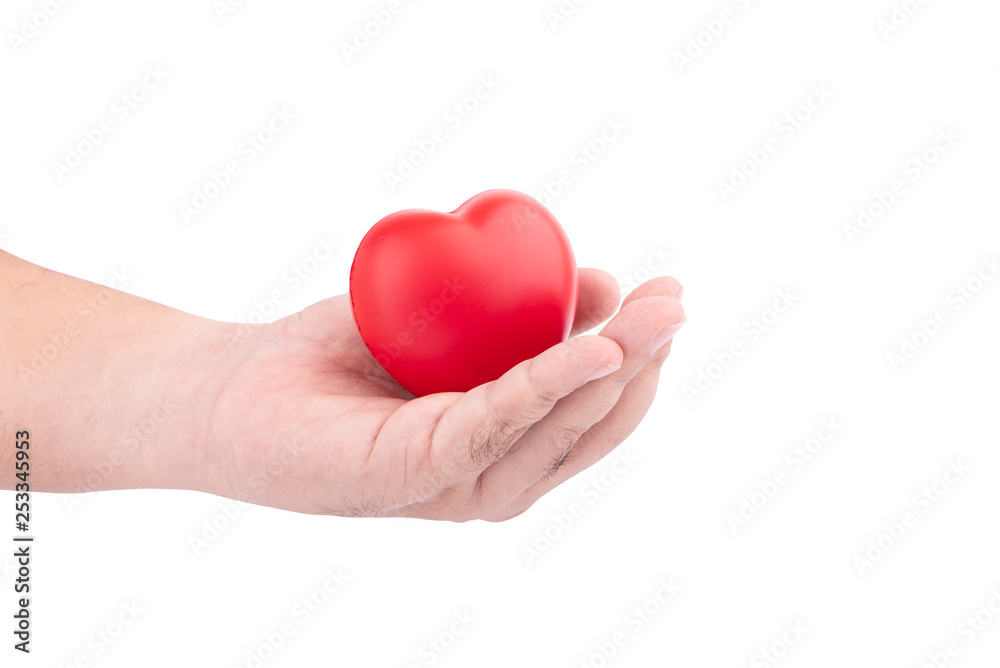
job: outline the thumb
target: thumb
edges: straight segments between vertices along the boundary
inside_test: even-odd
[[[442,417],[437,426],[431,455],[439,461],[454,461],[462,471],[469,473],[480,471],[511,451],[528,428],[546,416],[558,401],[590,381],[613,372],[621,366],[624,353],[617,343],[609,338],[598,336],[581,336],[556,345],[536,357],[520,363],[497,380],[475,388],[458,399]]]

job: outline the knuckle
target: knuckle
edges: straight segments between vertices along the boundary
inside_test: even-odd
[[[574,450],[576,445],[585,431],[585,428],[560,426],[555,429],[553,440],[555,447],[555,454],[542,477],[548,479],[555,475],[566,463],[570,458]]]
[[[519,438],[521,431],[509,422],[501,418],[497,418],[490,424],[482,425],[474,430],[469,442],[469,458],[476,469],[484,468],[494,463],[510,451]]]
[[[581,427],[555,426],[554,440],[558,451],[561,452],[573,448],[584,432],[584,428]]]
[[[555,404],[558,399],[553,394],[542,391],[533,391],[527,403],[527,416],[531,419],[538,419],[546,413]]]
[[[533,358],[528,363],[525,371],[529,390],[526,394],[525,417],[531,420],[536,420],[549,411],[559,398],[556,394],[542,385],[533,377],[537,375],[537,366]],[[566,346],[560,349],[561,354],[566,354]]]

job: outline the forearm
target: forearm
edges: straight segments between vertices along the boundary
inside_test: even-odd
[[[209,371],[191,373],[205,346],[193,345],[213,323],[110,288],[44,269],[0,251],[0,439],[0,488],[12,489],[15,482],[16,433],[30,432],[30,474],[32,490],[71,492],[147,487],[186,487],[191,480],[186,465],[197,467],[202,454],[194,433],[196,396]]]

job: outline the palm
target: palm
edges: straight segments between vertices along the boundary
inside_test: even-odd
[[[299,313],[257,330],[254,337],[231,355],[209,413],[207,440],[225,454],[219,473],[231,495],[251,502],[305,512],[345,515],[411,515],[456,518],[473,503],[492,503],[492,490],[483,487],[487,471],[498,466],[503,456],[530,443],[534,448],[544,442],[546,414],[510,434],[498,434],[495,428],[484,428],[481,419],[490,383],[467,393],[443,393],[415,399],[377,364],[357,333],[346,294],[319,303]],[[617,287],[603,273],[581,271],[581,292],[575,334],[606,319],[617,304]],[[517,491],[518,484],[505,484],[510,475],[521,476],[525,462],[507,466],[497,487]],[[505,517],[521,512],[531,500],[516,500],[511,507],[475,515]],[[543,478],[544,470],[528,473],[523,488],[560,482]],[[637,399],[643,414],[656,387],[647,383]],[[599,419],[610,413],[625,387],[621,387]],[[630,413],[627,422],[639,422]]]

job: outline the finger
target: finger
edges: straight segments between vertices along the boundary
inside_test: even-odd
[[[573,456],[564,461],[559,470],[548,476],[543,475],[518,495],[513,498],[507,506],[483,518],[492,521],[503,521],[523,513],[541,497],[556,487],[594,464],[612,451],[632,433],[647,411],[655,395],[661,367],[670,353],[673,343],[673,338],[657,351],[638,374],[630,380],[621,393],[618,400],[606,417],[585,432],[575,446]],[[623,309],[634,301],[656,295],[673,294],[679,301],[683,294],[683,287],[675,278],[661,277],[648,281],[627,296],[623,303]]]
[[[663,364],[672,346],[672,341],[664,346],[662,355],[658,354],[624,389],[618,402],[603,420],[589,429],[581,438],[574,449],[577,455],[572,458],[554,475],[541,478],[511,500],[506,507],[482,518],[491,521],[504,521],[523,513],[542,497],[556,487],[589,468],[612,452],[633,432],[652,404]]]
[[[579,273],[579,280],[578,299],[571,336],[576,336],[597,326],[612,316],[618,307],[621,300],[621,292],[616,279],[608,273],[597,269],[580,268]]]
[[[575,456],[574,452],[584,434],[607,415],[614,408],[627,384],[659,353],[659,349],[680,329],[684,320],[683,308],[675,298],[660,295],[631,300],[600,334],[617,342],[624,352],[623,365],[619,370],[599,380],[589,383],[558,403],[543,420],[534,425],[525,436],[524,446],[491,466],[480,477],[480,494],[486,507],[506,504],[540,479],[552,477]]]
[[[463,480],[474,483],[479,471],[502,457],[512,449],[530,426],[548,414],[557,401],[592,379],[615,371],[622,364],[623,352],[613,340],[597,336],[581,336],[562,343],[516,366],[499,379],[475,388],[464,395],[444,414],[435,429],[431,446],[432,460],[449,469],[447,477],[456,482]]]
[[[684,290],[683,285],[677,279],[665,276],[654,278],[642,284],[633,291],[627,295],[622,304],[623,307],[629,303],[635,300],[658,295],[665,296],[670,296],[681,302]]]

